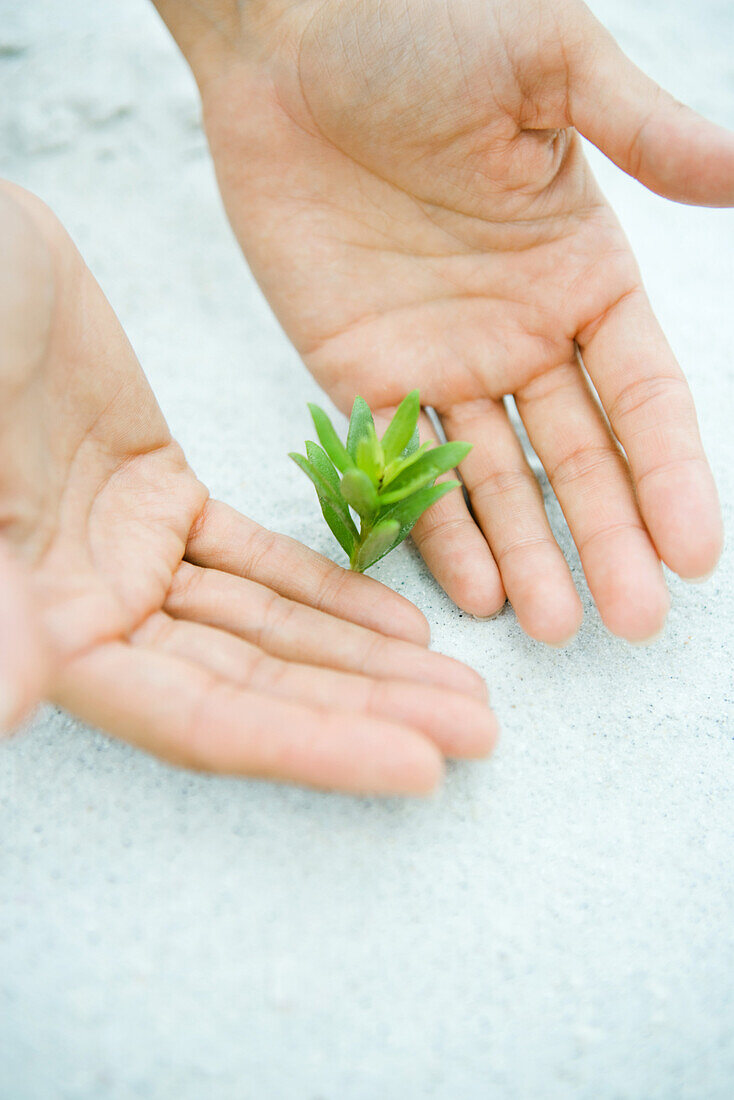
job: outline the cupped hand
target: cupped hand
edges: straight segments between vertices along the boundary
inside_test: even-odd
[[[455,492],[432,508],[413,535],[435,576],[459,605],[479,616],[490,615],[509,597],[525,630],[538,639],[559,643],[576,632],[582,608],[504,402],[511,395],[568,521],[595,602],[608,629],[631,640],[644,640],[663,627],[669,601],[660,561],[686,579],[707,574],[717,562],[722,536],[717,494],[703,452],[688,386],[651,310],[629,243],[589,171],[577,130],[649,188],[684,203],[734,204],[734,137],[677,103],[638,71],[579,0],[407,0],[315,0],[291,5],[268,0],[242,8],[225,2],[157,3],[190,61],[203,93],[204,116],[225,205],[248,260],[287,332],[317,379],[345,413],[357,391],[385,415],[413,387],[438,413],[446,436],[475,444],[460,470],[472,509]]]
[[[201,768],[359,791],[426,792],[438,783],[444,755],[481,756],[490,750],[496,732],[482,680],[473,670],[427,649],[427,623],[414,606],[373,580],[346,572],[287,537],[275,535],[207,496],[171,435],[138,363],[108,303],[61,226],[37,199],[6,184],[0,190],[0,225],[6,246],[0,271],[3,356],[0,366],[0,522],[13,557],[8,567],[22,574],[24,608],[33,607],[33,630],[44,642],[27,650],[45,695],[84,719],[173,762]],[[7,636],[12,610],[4,602],[0,614],[0,640]],[[21,688],[28,702],[33,676],[27,676]],[[0,562],[0,582],[9,576]]]

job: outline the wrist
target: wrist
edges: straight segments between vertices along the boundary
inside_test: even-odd
[[[300,33],[322,0],[153,0],[154,5],[180,48],[201,90],[235,66],[257,67],[279,54],[297,54]]]

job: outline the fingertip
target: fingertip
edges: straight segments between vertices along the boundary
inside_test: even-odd
[[[658,553],[667,566],[683,580],[694,580],[707,577],[714,570],[723,550],[724,532],[718,495],[712,474],[704,460],[686,462],[676,469],[674,477],[669,476],[669,471],[661,470],[659,476],[646,479],[640,489],[640,500],[644,517]]]
[[[480,620],[492,619],[501,612],[507,599],[501,577],[493,556],[482,534],[472,521],[473,530],[463,546],[460,542],[454,548],[448,543],[441,548],[440,556],[423,554],[430,569],[447,594],[461,610]]]
[[[633,644],[648,644],[656,639],[663,632],[670,606],[670,597],[661,574],[659,580],[645,584],[643,577],[631,578],[625,586],[618,588],[615,598],[601,613],[606,627],[613,634]]]
[[[21,716],[23,709],[23,702],[19,693],[14,685],[3,678],[0,681],[0,738],[10,736],[14,727]]]
[[[385,627],[385,632],[427,649],[430,645],[431,639],[431,628],[426,616],[406,598],[395,593],[396,601],[389,620]]]
[[[694,554],[686,555],[674,570],[680,579],[687,583],[696,584],[705,583],[715,573],[723,548],[723,530],[720,538],[711,538],[705,545],[701,545]],[[666,564],[673,568],[667,560]]]
[[[0,542],[0,735],[10,733],[39,701],[46,686],[49,673],[49,656],[37,623],[26,575]]]
[[[506,605],[507,597],[500,581],[488,578],[462,576],[457,578],[455,583],[446,586],[447,593],[460,609],[479,621],[488,621],[497,617]]]
[[[703,582],[713,574],[723,551],[724,541],[723,523],[717,506],[717,513],[708,517],[708,522],[702,521],[695,533],[695,541],[689,537],[686,543],[681,543],[665,555],[663,560],[682,580],[690,582]]]
[[[553,618],[548,616],[541,617],[531,625],[523,626],[523,630],[534,640],[554,648],[563,648],[572,642],[579,630],[583,619],[583,610],[579,604],[578,613],[568,614],[562,617]]]
[[[435,681],[450,689],[471,697],[485,704],[489,701],[489,694],[486,682],[480,674],[461,661],[441,655],[441,668],[436,670],[440,674],[435,677]]]
[[[434,744],[420,733],[403,727],[399,740],[391,741],[390,750],[383,758],[380,774],[367,782],[362,793],[371,793],[385,795],[429,795],[435,792],[442,782],[445,770],[445,762],[442,754]]]
[[[525,633],[535,640],[556,647],[563,647],[575,637],[583,621],[583,606],[570,576],[531,586],[514,605],[518,620]]]
[[[366,796],[428,795],[437,789],[444,775],[444,757],[437,745],[411,721],[353,715],[345,720],[345,714],[327,714],[322,720],[317,738],[306,752],[298,756],[293,767],[289,768],[291,778],[318,787]],[[276,778],[282,777],[282,768],[278,767]],[[313,751],[317,743],[320,751]]]
[[[699,576],[682,577],[680,578],[689,584],[700,585],[705,584],[713,576],[716,571],[716,566],[704,574]]]
[[[665,634],[665,627],[663,627],[647,637],[639,639],[627,639],[630,645],[641,648],[645,648],[654,644]]]
[[[465,759],[482,759],[488,757],[495,749],[499,735],[499,723],[493,711],[486,707],[472,701],[474,709],[473,713],[466,714],[461,722],[457,722],[454,727],[451,748],[447,755]]]
[[[352,606],[349,617],[352,621],[387,636],[412,643],[425,649],[430,645],[431,635],[430,626],[426,617],[411,601],[374,578],[365,575],[349,574],[351,580],[358,584],[364,584],[364,589],[358,589],[362,598],[358,611]]]

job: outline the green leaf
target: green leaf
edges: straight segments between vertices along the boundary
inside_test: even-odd
[[[380,507],[376,489],[368,475],[363,471],[357,468],[352,468],[344,473],[341,482],[341,492],[344,499],[361,517],[369,519],[375,515]]]
[[[364,471],[370,478],[373,483],[377,488],[384,472],[384,460],[382,448],[374,428],[368,425],[366,433],[358,441],[356,451],[356,459],[358,468]]]
[[[394,545],[398,545],[408,534],[421,515],[430,507],[450,491],[460,486],[460,481],[452,480],[422,489],[411,496],[389,508],[380,518],[380,522],[390,519],[398,520],[400,527],[400,533]]]
[[[343,472],[353,464],[352,459],[338,435],[328,415],[317,404],[309,403],[308,407],[310,411],[319,440],[322,446],[334,465],[339,471]]]
[[[420,399],[419,392],[416,388],[408,394],[399,405],[391,421],[382,438],[382,445],[387,464],[399,456],[411,443],[417,428],[417,423],[420,410]]]
[[[324,499],[320,497],[319,501],[324,518],[333,534],[348,556],[351,562],[358,540],[358,534],[353,522],[348,526],[339,513]]]
[[[419,447],[419,429],[417,425],[410,440],[403,452],[403,455],[407,457],[413,454]]]
[[[358,442],[369,433],[370,426],[374,432],[374,423],[371,411],[363,398],[359,396],[355,397],[350,419],[347,440],[347,450],[353,461],[356,461]]]
[[[309,461],[319,474],[332,488],[338,497],[340,494],[340,482],[339,475],[333,463],[326,452],[315,443],[311,441],[306,441],[306,452]]]
[[[406,491],[412,491],[435,480],[439,476],[454,468],[464,459],[471,449],[471,444],[460,442],[448,442],[427,451],[393,478],[388,493],[383,495],[383,502],[387,503],[389,499],[397,500],[404,496]]]
[[[404,499],[413,493],[435,482],[435,476],[429,473],[428,475],[418,476],[401,483],[401,486],[384,493],[380,493],[379,497],[381,509]]]
[[[435,446],[434,440],[427,440],[408,455],[404,454],[391,462],[385,470],[382,480],[382,487],[386,488],[396,476],[411,466],[427,451]]]
[[[310,461],[299,453],[292,452],[288,455],[306,474],[314,485],[319,495],[323,495],[338,509],[340,505],[345,508],[344,500],[339,501],[339,494],[335,492],[328,479],[323,476],[313,465]]]
[[[358,572],[362,572],[390,552],[399,536],[400,530],[400,523],[395,518],[377,523],[372,529],[359,549],[352,564],[352,569]]]
[[[297,453],[290,453],[289,457],[303,470],[315,486],[320,503],[326,502],[342,519],[346,527],[353,530],[353,537],[357,539],[358,533],[345,501],[340,494],[338,485],[336,491],[330,482],[308,459]],[[311,445],[312,449],[316,447],[315,443]]]

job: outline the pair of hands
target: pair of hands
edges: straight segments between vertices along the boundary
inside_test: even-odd
[[[413,534],[431,569],[457,603],[478,616],[493,614],[509,596],[525,629],[538,639],[560,643],[579,626],[580,602],[544,514],[541,496],[506,414],[502,398],[511,393],[566,514],[600,613],[611,630],[636,641],[659,630],[668,607],[660,559],[684,577],[704,574],[715,565],[721,542],[719,511],[687,387],[649,308],[631,252],[583,159],[574,126],[649,187],[686,202],[734,203],[734,139],[667,98],[628,62],[582,4],[463,0],[457,4],[312,1],[239,5],[227,0],[160,0],[157,5],[186,54],[201,88],[206,126],[229,218],[272,305],[314,375],[345,412],[356,391],[386,415],[411,387],[439,412],[446,435],[476,444],[461,469],[473,509],[452,493],[426,515]],[[495,737],[481,682],[470,670],[424,649],[428,629],[417,610],[368,579],[355,577],[211,501],[184,462],[113,314],[65,234],[41,204],[11,189],[2,207],[17,229],[16,269],[27,273],[21,313],[29,322],[14,338],[2,375],[2,522],[28,563],[29,576],[13,588],[19,634],[0,659],[24,688],[4,709],[19,709],[39,688],[86,719],[178,762],[358,790],[417,791],[436,785],[443,755],[480,755]]]

